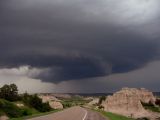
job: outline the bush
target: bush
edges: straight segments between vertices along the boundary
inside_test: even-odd
[[[69,102],[63,102],[62,104],[64,108],[68,108],[73,106],[73,104]]]
[[[48,102],[46,103],[42,103],[41,108],[39,111],[42,112],[46,112],[51,110],[51,108]]]
[[[41,98],[39,98],[36,94],[34,95],[28,95],[26,92],[22,97],[23,102],[27,105],[34,108],[40,112],[47,112],[51,110],[51,108],[49,104],[50,103],[43,103]]]
[[[159,106],[160,106],[160,99],[156,99],[155,104]]]
[[[21,108],[21,113],[22,111],[23,116],[32,115],[32,111],[28,108]]]
[[[104,110],[104,106],[100,105],[99,107],[98,105],[98,108]]]

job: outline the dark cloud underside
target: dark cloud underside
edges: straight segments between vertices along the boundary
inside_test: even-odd
[[[139,28],[134,25],[131,30],[127,23],[121,26],[109,21],[110,18],[106,18],[102,16],[100,18],[94,17],[91,13],[86,11],[91,9],[89,3],[98,4],[96,0],[88,2],[80,1],[79,0],[75,1],[70,0],[64,3],[57,0],[53,1],[49,0],[45,2],[41,0],[37,0],[33,1],[29,0],[1,0],[0,3],[0,63],[1,67],[16,67],[26,65],[30,65],[31,67],[46,68],[50,70],[36,77],[48,82],[59,82],[67,80],[88,78],[100,76],[103,76],[114,73],[121,73],[130,71],[142,67],[147,63],[154,60],[159,56],[158,49],[160,45],[156,38],[151,38],[137,32]],[[86,5],[89,8],[86,10]]]

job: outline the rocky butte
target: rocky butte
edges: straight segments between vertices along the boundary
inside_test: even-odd
[[[145,103],[149,103],[149,102],[154,104],[156,99],[153,94],[153,93],[143,88],[139,89],[133,88],[121,88],[123,89],[117,92],[111,96],[108,96],[105,101],[102,102],[102,106],[103,106],[105,111],[114,113],[122,115],[129,117],[136,118],[147,117],[152,119],[154,117],[158,117],[155,114],[149,111],[145,110],[142,104],[142,102]]]

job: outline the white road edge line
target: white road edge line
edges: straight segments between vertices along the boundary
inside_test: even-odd
[[[87,110],[84,110],[85,114],[82,120],[85,120],[87,116]]]

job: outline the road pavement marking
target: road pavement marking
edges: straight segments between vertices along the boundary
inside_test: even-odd
[[[87,116],[87,111],[85,110],[84,109],[85,113],[85,114],[82,120],[85,120]]]

